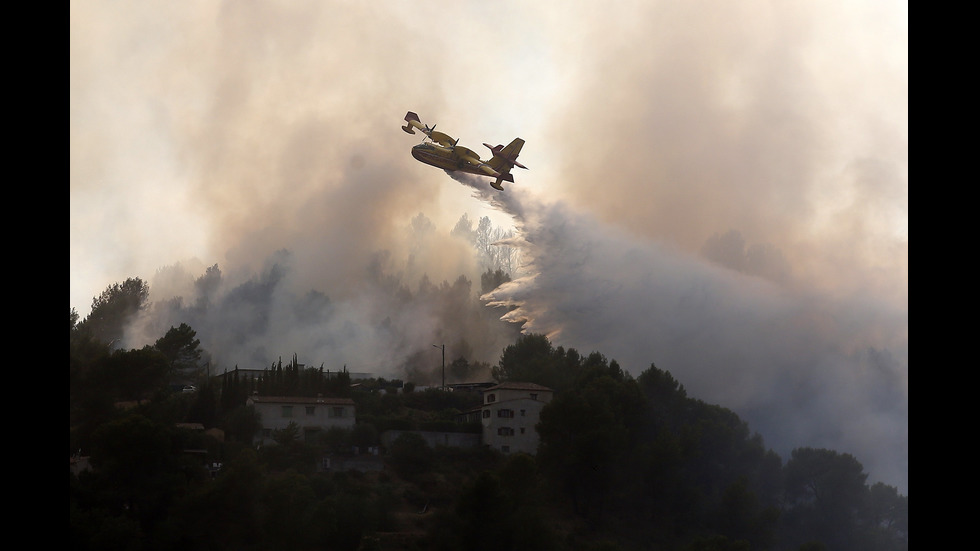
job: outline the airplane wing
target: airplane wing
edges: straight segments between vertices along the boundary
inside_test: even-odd
[[[411,134],[415,134],[415,129],[419,129],[424,134],[428,136],[433,141],[445,147],[454,147],[458,141],[442,131],[435,131],[436,125],[430,126],[422,124],[417,114],[410,111],[405,116],[406,125],[401,127],[405,132]]]
[[[445,147],[454,147],[458,141],[458,139],[454,139],[447,134],[440,131],[431,130],[427,135],[435,142]]]
[[[459,158],[467,162],[476,165],[484,164],[482,161],[476,153],[468,148],[461,146],[455,146],[453,151]]]

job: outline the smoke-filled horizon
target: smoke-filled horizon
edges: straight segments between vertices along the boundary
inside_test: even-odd
[[[523,324],[523,331],[547,334],[556,345],[603,353],[635,376],[651,365],[672,372],[694,397],[733,409],[784,458],[794,447],[825,447],[856,455],[874,477],[907,490],[908,444],[908,373],[907,312],[869,296],[859,301],[810,292],[801,292],[759,275],[750,275],[657,243],[642,240],[559,202],[539,203],[516,191],[494,204],[515,210],[523,255],[528,260],[527,275],[505,284],[484,296],[490,305],[510,308],[505,319]],[[454,178],[476,189],[481,183],[465,174]]]
[[[262,369],[294,355],[301,364],[336,372],[340,369],[427,384],[438,383],[441,354],[430,347],[445,345],[447,363],[463,358],[470,363],[472,369],[452,372],[448,382],[489,381],[489,369],[506,345],[512,344],[519,333],[518,325],[500,320],[504,312],[477,300],[496,273],[516,273],[517,249],[493,243],[514,233],[494,228],[487,217],[475,222],[463,214],[451,231],[440,232],[424,214],[419,213],[406,228],[397,252],[378,250],[363,267],[358,280],[337,288],[300,288],[297,283],[299,257],[285,248],[274,253],[255,272],[228,274],[218,264],[208,267],[180,263],[160,268],[149,282],[150,303],[127,328],[119,347],[138,348],[156,341],[170,328],[186,322],[196,331],[212,375],[237,369]],[[474,261],[452,279],[432,280],[426,270],[427,258],[447,252],[447,247],[459,247],[457,253]]]
[[[200,320],[198,330],[262,322],[263,336],[248,345],[258,358],[299,353],[301,361],[412,366],[404,357],[458,336],[474,356],[489,357],[511,334],[488,332],[483,314],[451,311],[453,292],[478,294],[483,263],[472,245],[452,231],[462,215],[515,233],[506,243],[521,251],[525,266],[489,298],[517,309],[510,316],[565,346],[604,353],[635,374],[652,364],[672,372],[694,396],[732,408],[782,454],[794,446],[824,446],[854,454],[875,478],[908,492],[908,129],[907,4],[872,0],[856,2],[625,2],[612,11],[599,2],[461,3],[446,5],[320,1],[238,3],[215,0],[190,4],[70,2],[70,301],[81,315],[106,286],[136,275],[151,283],[151,299],[161,312],[174,312],[173,296],[184,296],[181,310],[193,307],[193,281],[214,264],[221,269],[220,316]],[[409,150],[419,140],[398,129],[409,109],[474,150],[523,137],[522,169],[503,193],[414,161]],[[411,291],[401,310],[390,291],[395,282]],[[148,340],[155,322],[143,319]]]

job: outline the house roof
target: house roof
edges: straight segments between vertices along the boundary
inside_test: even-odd
[[[471,382],[469,383],[452,383],[445,385],[455,390],[482,390],[490,387],[495,386],[496,383],[492,382]]]
[[[551,388],[533,383],[525,382],[516,382],[506,381],[486,389],[483,391],[486,392],[496,390],[517,390],[540,391],[545,391],[552,392]]]
[[[264,396],[253,395],[248,398],[254,403],[273,404],[281,404],[340,405],[356,405],[352,399],[346,398],[314,397],[299,397],[277,396]]]

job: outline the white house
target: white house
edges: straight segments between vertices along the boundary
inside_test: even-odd
[[[263,396],[253,395],[247,399],[247,405],[253,406],[261,418],[261,429],[257,437],[258,443],[265,444],[272,442],[272,431],[285,429],[291,422],[299,426],[301,437],[307,442],[311,442],[320,434],[333,427],[352,429],[355,424],[355,404],[353,400],[345,398]]]
[[[539,438],[535,427],[539,420],[541,410],[553,398],[553,392],[550,388],[533,383],[513,382],[505,382],[483,390],[483,404],[481,410],[481,420],[483,427],[483,443],[504,453],[524,452],[531,454],[536,454]]]

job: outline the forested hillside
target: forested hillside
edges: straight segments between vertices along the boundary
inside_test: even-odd
[[[492,372],[493,379],[533,382],[555,389],[555,397],[541,413],[538,455],[502,455],[487,449],[432,448],[410,433],[382,451],[383,472],[318,472],[318,458],[380,445],[380,434],[387,429],[473,430],[456,422],[456,414],[479,405],[479,394],[415,389],[411,381],[374,379],[353,383],[346,372],[327,377],[322,369],[272,358],[260,379],[221,378],[200,367],[201,349],[194,329],[184,323],[169,330],[152,345],[128,351],[113,348],[128,318],[145,298],[145,286],[137,279],[109,289],[85,320],[70,312],[70,452],[74,458],[88,457],[92,468],[70,476],[70,545],[76,549],[327,550],[728,550],[899,550],[908,548],[908,498],[884,483],[870,484],[858,458],[829,449],[799,448],[783,459],[732,411],[688,395],[682,383],[653,363],[635,378],[598,351],[586,355],[554,345],[544,335],[526,334],[504,349]],[[354,430],[331,430],[316,442],[304,442],[294,430],[276,432],[276,445],[255,448],[251,442],[260,421],[244,399],[252,393],[352,397],[358,407]],[[185,393],[174,386],[191,378],[197,390]],[[188,422],[221,432],[193,430]]]

